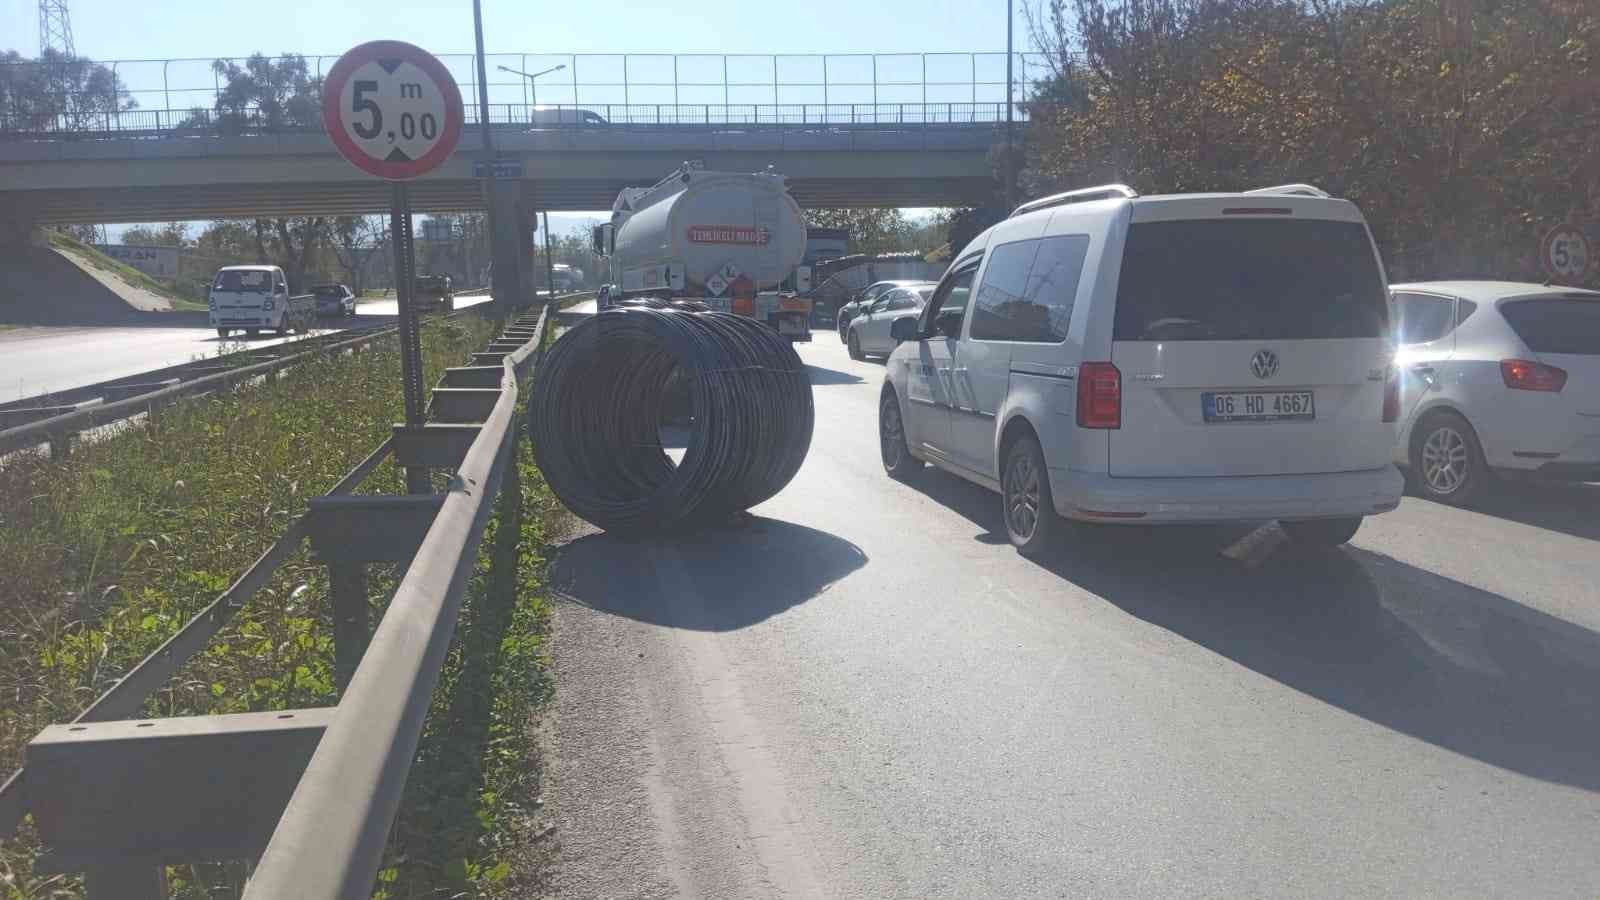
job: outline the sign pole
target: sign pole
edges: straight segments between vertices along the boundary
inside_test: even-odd
[[[420,428],[424,422],[423,392],[419,318],[414,295],[413,229],[408,184],[396,181],[392,187],[391,230],[393,237],[401,364],[406,424],[409,428]],[[405,470],[408,493],[430,493],[431,485],[428,470],[422,467],[409,467]]]

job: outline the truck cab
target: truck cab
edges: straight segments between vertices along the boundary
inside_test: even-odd
[[[242,329],[249,337],[255,337],[264,329],[271,329],[280,337],[292,331],[306,332],[311,328],[315,313],[315,299],[310,295],[291,298],[286,277],[281,267],[268,265],[221,267],[213,278],[208,297],[209,321],[220,337],[227,338],[232,331]]]

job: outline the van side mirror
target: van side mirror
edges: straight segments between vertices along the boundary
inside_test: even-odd
[[[904,317],[893,320],[890,327],[891,337],[897,341],[912,341],[918,339],[917,328],[917,319],[910,317]]]

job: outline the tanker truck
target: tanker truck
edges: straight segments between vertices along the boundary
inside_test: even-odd
[[[755,317],[792,341],[810,341],[811,300],[777,288],[807,273],[797,271],[806,247],[806,224],[798,205],[788,193],[784,177],[774,173],[741,173],[708,171],[694,163],[687,163],[651,187],[623,189],[614,202],[611,222],[593,230],[594,253],[609,259],[612,284],[607,294],[608,302],[637,297],[697,300],[716,310]]]

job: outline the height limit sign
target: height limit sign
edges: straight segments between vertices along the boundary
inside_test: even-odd
[[[416,301],[411,206],[407,181],[438,167],[455,149],[464,123],[461,93],[449,71],[431,54],[413,45],[396,41],[375,41],[359,45],[342,56],[330,70],[323,88],[323,123],[338,152],[361,170],[392,183],[391,227],[401,350],[401,366],[407,427],[422,428],[424,417],[419,312]],[[410,493],[425,493],[432,490],[427,469],[416,466],[407,468],[407,483]]]
[[[356,47],[342,56],[328,73],[323,92],[323,121],[328,134],[341,154],[356,166],[377,177],[395,181],[412,179],[438,166],[454,151],[462,130],[463,106],[460,91],[449,71],[433,55],[415,46],[399,41],[374,41]]]

